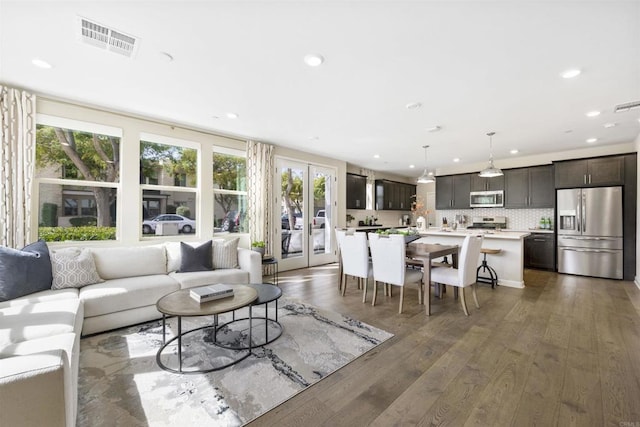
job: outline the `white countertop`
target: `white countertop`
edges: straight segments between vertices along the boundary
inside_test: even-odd
[[[476,230],[465,230],[467,229],[446,231],[438,229],[418,233],[422,236],[442,236],[461,237],[465,237],[470,234],[483,234],[485,239],[521,240],[532,233],[528,231],[498,231]]]

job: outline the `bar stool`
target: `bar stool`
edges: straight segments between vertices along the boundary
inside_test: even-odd
[[[483,254],[483,259],[481,265],[477,269],[476,277],[476,281],[480,283],[490,283],[493,289],[498,283],[498,277],[497,273],[494,268],[488,265],[486,256],[489,254],[499,254],[501,251],[501,249],[496,249],[482,248],[480,252]],[[488,272],[489,276],[480,276],[481,270],[482,268],[482,273]]]

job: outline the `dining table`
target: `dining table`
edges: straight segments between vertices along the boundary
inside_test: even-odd
[[[431,311],[431,293],[430,289],[432,260],[450,255],[452,259],[452,266],[457,269],[459,245],[445,245],[434,243],[426,243],[418,239],[408,244],[406,250],[406,256],[411,259],[421,261],[423,266],[423,282],[425,289],[425,295],[424,300],[426,315],[430,317]]]

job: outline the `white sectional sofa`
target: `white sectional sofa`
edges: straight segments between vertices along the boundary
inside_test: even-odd
[[[75,426],[77,410],[78,363],[81,335],[87,335],[160,318],[161,314],[155,308],[157,299],[175,290],[215,283],[241,284],[262,282],[261,254],[242,248],[237,249],[238,267],[180,273],[180,242],[172,242],[161,245],[130,247],[103,247],[90,249],[98,275],[105,281],[77,288],[41,291],[0,303],[0,426]]]

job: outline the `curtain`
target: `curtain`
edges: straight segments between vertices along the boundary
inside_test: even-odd
[[[27,244],[30,235],[31,217],[30,207],[31,189],[35,166],[35,137],[36,133],[35,108],[35,95],[25,91],[0,85],[0,226],[0,245],[16,248],[21,248]]]
[[[274,236],[275,231],[274,222],[273,209],[277,194],[273,190],[274,153],[274,147],[268,144],[251,141],[247,141],[247,188],[249,223],[249,230],[251,241],[265,241],[265,253],[273,254]]]

